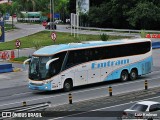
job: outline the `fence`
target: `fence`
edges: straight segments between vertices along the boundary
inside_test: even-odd
[[[139,33],[143,30],[138,30],[128,29],[121,29],[107,28],[102,28],[88,27],[79,27],[80,29],[89,30],[93,30],[104,31],[117,32],[121,32],[134,33]],[[152,30],[144,30],[146,33],[160,33],[160,31]]]

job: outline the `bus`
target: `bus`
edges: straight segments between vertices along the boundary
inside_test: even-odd
[[[153,64],[152,59],[152,47],[150,39],[142,38],[137,39],[128,39],[109,41],[94,41],[78,43],[63,44],[47,46],[38,50],[34,52],[31,58],[24,61],[24,65],[29,61],[29,88],[33,90],[38,90],[47,91],[60,89],[64,89],[64,91],[70,91],[73,87],[78,86],[95,83],[106,81],[110,81],[119,79],[120,81],[135,80],[139,76],[147,74],[151,72]]]
[[[47,16],[43,16],[41,11],[35,12],[21,11],[21,12],[18,17],[17,20],[21,22],[25,21],[26,22],[41,22],[49,20],[48,19],[48,17]]]

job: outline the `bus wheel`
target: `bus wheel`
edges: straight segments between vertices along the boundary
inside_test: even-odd
[[[123,70],[121,74],[120,80],[123,82],[127,81],[128,79],[128,72],[124,70]]]
[[[64,82],[64,83],[63,87],[64,91],[68,92],[69,91],[72,89],[72,85],[71,81],[67,80]]]
[[[132,69],[130,73],[130,80],[136,80],[138,76],[137,70],[133,69]]]

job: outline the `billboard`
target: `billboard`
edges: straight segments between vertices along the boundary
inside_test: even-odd
[[[77,14],[82,13],[87,13],[89,10],[89,0],[76,0],[76,12]]]
[[[4,22],[2,21],[0,21],[0,42],[4,42],[5,41],[4,38],[5,40],[5,36],[4,33],[5,35],[4,30]]]

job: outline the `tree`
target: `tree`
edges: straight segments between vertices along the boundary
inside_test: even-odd
[[[106,0],[90,0],[90,4],[91,8],[93,6],[99,6]]]
[[[12,17],[12,29],[13,27],[13,15],[16,14],[16,15],[20,14],[20,9],[23,7],[17,2],[13,2],[12,4],[8,6],[8,10]]]
[[[60,13],[60,14],[62,21],[66,22],[65,21],[67,15],[68,16],[69,13],[68,12],[67,5],[69,1],[67,0],[55,0],[55,4],[56,8],[55,6],[55,12]]]
[[[13,0],[13,2],[17,2],[18,3],[22,6],[23,6],[22,11],[36,11],[36,3],[39,1],[35,0]]]
[[[71,13],[76,13],[76,0],[69,0],[68,3],[67,8],[70,14]]]
[[[134,27],[141,29],[152,29],[156,27],[156,26],[155,22],[156,24],[159,20],[160,23],[160,8],[152,2],[139,2],[138,4],[127,13],[129,17],[128,20],[131,26],[132,25]]]
[[[6,4],[0,4],[0,19],[2,17],[3,21],[5,19],[3,18],[7,11],[7,9],[8,5]]]

